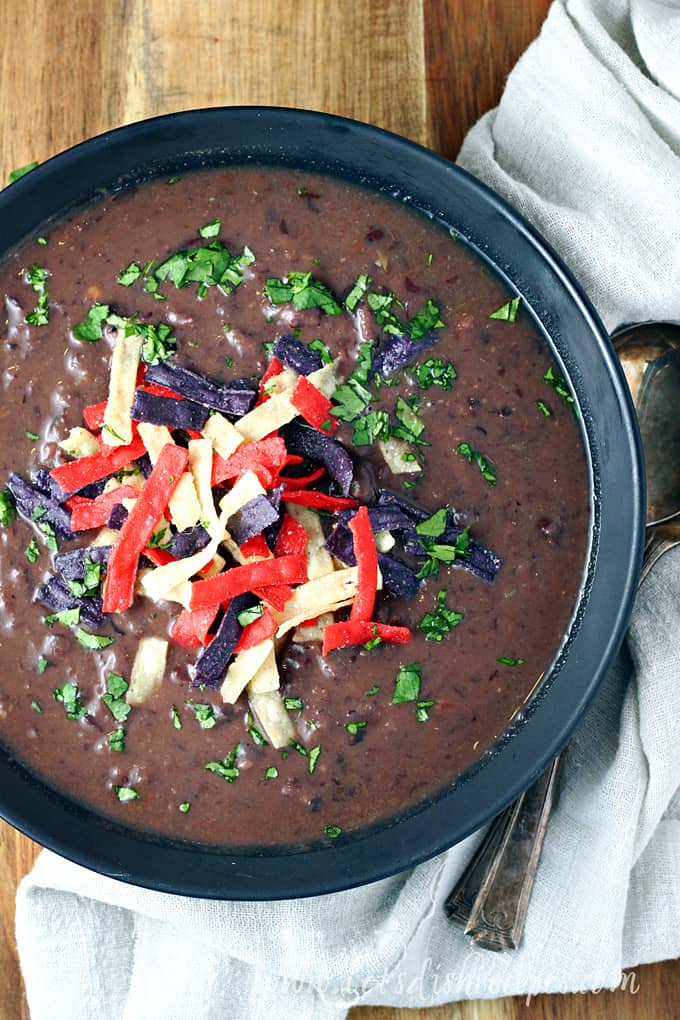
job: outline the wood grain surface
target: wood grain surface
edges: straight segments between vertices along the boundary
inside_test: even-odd
[[[549,0],[289,0],[282,5],[266,0],[225,0],[189,5],[183,0],[65,0],[58,4],[37,0],[0,0],[0,178],[4,181],[12,168],[45,158],[85,138],[136,119],[199,106],[259,104],[314,108],[354,117],[394,130],[454,158],[469,126],[498,101],[507,72],[540,29]],[[352,1020],[638,1020],[669,1020],[679,1014],[680,964],[673,961],[624,974],[619,991],[458,1003],[425,1010],[362,1008],[351,1011]],[[13,936],[14,900],[17,883],[30,868],[39,848],[0,822],[0,1020],[25,1020],[27,1015]],[[101,1004],[92,1003],[92,1018],[101,1015]]]

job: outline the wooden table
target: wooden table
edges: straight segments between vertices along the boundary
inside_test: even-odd
[[[506,74],[542,25],[549,0],[290,0],[282,4],[261,0],[188,4],[181,0],[64,0],[58,5],[39,0],[0,0],[0,178],[4,180],[12,168],[45,158],[89,136],[140,118],[192,107],[238,104],[267,104],[311,108],[347,115],[391,129],[454,158],[469,126],[498,100]],[[513,1020],[519,1018],[662,1020],[678,1014],[675,1002],[680,992],[680,963],[638,968],[618,992],[567,996],[542,996],[528,1003],[522,998],[456,1004],[428,1010],[353,1009],[352,1020],[455,1020]],[[0,1020],[27,1018],[13,936],[14,896],[17,883],[29,869],[39,848],[0,822]]]

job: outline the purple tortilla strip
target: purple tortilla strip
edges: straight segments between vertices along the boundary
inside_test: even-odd
[[[289,453],[300,455],[311,461],[322,465],[336,482],[343,496],[348,496],[354,472],[352,458],[346,449],[336,440],[321,433],[315,429],[294,421],[280,429],[280,434],[284,440]]]
[[[111,510],[107,524],[108,527],[114,530],[120,530],[123,526],[129,514],[128,510],[121,502],[113,506]]]
[[[70,591],[66,582],[60,576],[55,576],[48,579],[37,591],[37,598],[46,605],[58,612],[67,609],[80,609],[80,622],[93,626],[99,626],[103,623],[102,600],[99,596],[82,597],[74,596]]]
[[[387,377],[402,369],[414,359],[434,345],[439,340],[434,330],[425,334],[420,340],[415,342],[407,335],[392,335],[382,338],[378,349],[373,352],[372,372]]]
[[[250,410],[256,398],[256,390],[248,380],[237,379],[225,384],[201,375],[179,365],[170,359],[148,368],[145,379],[173,390],[182,396],[204,406],[232,416],[241,417]]]
[[[60,505],[48,494],[42,492],[16,474],[11,474],[8,479],[7,486],[14,498],[18,513],[28,522],[34,524],[39,528],[41,523],[48,523],[54,530],[56,536],[62,539],[71,540],[76,537],[70,526],[70,513],[66,508]],[[41,509],[46,511],[36,519],[34,514]]]
[[[186,558],[196,553],[206,546],[210,541],[210,536],[208,532],[202,525],[198,524],[177,534],[168,542],[167,547],[168,552],[178,559]]]
[[[208,416],[208,411],[206,407],[191,400],[170,398],[149,393],[142,390],[136,390],[132,411],[132,418],[137,421],[166,426],[170,428],[177,428],[201,431]]]
[[[78,580],[84,578],[85,568],[85,560],[89,558],[93,562],[101,562],[105,570],[111,550],[110,546],[92,547],[84,547],[56,554],[54,560],[54,568],[58,575],[65,580]]]
[[[228,519],[226,528],[239,546],[251,538],[261,534],[266,528],[271,526],[279,517],[279,512],[272,505],[267,496],[261,494],[252,499]]]
[[[290,333],[277,338],[272,350],[272,354],[288,367],[305,376],[322,368],[323,364],[321,356],[317,351],[312,350],[303,342]]]
[[[201,653],[196,664],[195,676],[192,682],[193,688],[203,684],[213,689],[218,689],[223,679],[229,661],[244,629],[238,621],[238,615],[247,609],[258,604],[259,600],[249,592],[232,599],[219,625],[213,640]]]

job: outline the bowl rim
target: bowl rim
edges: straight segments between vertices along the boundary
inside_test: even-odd
[[[519,251],[532,254],[546,279],[590,337],[592,346],[578,351],[575,363],[565,367],[579,398],[598,417],[585,423],[589,452],[596,454],[599,488],[595,493],[596,524],[588,581],[578,601],[586,606],[562,665],[531,705],[527,716],[490,757],[436,799],[332,843],[299,848],[274,847],[240,851],[170,840],[120,825],[54,790],[0,746],[0,815],[21,831],[62,856],[108,876],[164,892],[225,899],[281,899],[314,895],[354,887],[395,874],[446,850],[496,815],[534,780],[564,745],[592,701],[620,645],[633,604],[642,555],[644,528],[644,468],[637,424],[625,380],[603,324],[576,279],[545,239],[506,201],[471,174],[428,149],[387,130],[327,113],[281,107],[239,106],[188,110],[136,122],[88,139],[54,156],[0,193],[0,219],[13,223],[14,236],[0,246],[0,259],[45,219],[44,209],[52,202],[51,188],[72,194],[77,184],[63,185],[75,171],[107,180],[102,193],[110,191],[113,180],[106,159],[126,147],[133,152],[153,142],[160,150],[209,134],[213,127],[252,130],[263,142],[258,161],[291,164],[291,132],[319,138],[327,146],[342,139],[342,145],[378,152],[401,168],[415,166],[420,174],[409,179],[416,190],[429,175],[480,205],[515,237]],[[231,151],[209,144],[203,149],[178,149],[169,162],[190,159],[197,170],[201,160]],[[61,218],[74,201],[54,209],[54,218]],[[579,666],[581,657],[592,667],[588,677]],[[512,270],[496,268],[512,282]],[[93,200],[87,193],[80,205]]]

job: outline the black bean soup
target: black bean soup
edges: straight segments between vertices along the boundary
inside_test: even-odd
[[[129,188],[69,217],[7,258],[0,271],[2,377],[0,502],[0,739],[29,768],[65,793],[124,824],[174,837],[228,846],[329,840],[414,805],[451,781],[490,746],[537,686],[565,636],[584,569],[590,514],[587,469],[573,400],[542,337],[520,301],[452,234],[398,203],[340,181],[286,170],[250,167],[194,173]]]

